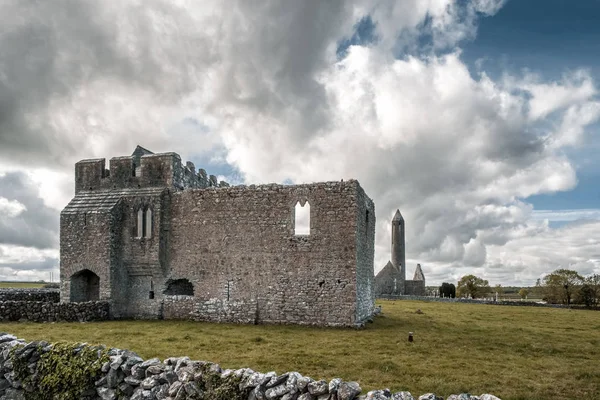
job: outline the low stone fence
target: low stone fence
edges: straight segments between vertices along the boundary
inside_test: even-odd
[[[28,288],[2,288],[0,291],[0,302],[5,301],[37,301],[58,303],[60,300],[60,289]]]
[[[532,302],[520,301],[500,301],[477,299],[453,298],[447,298],[424,296],[400,295],[380,295],[376,298],[383,300],[414,300],[438,302],[470,303],[477,304],[490,304],[495,305],[518,306],[548,307],[559,308],[568,308],[569,306],[562,304],[553,304]],[[577,306],[571,305],[570,308],[585,308],[582,306]]]
[[[74,303],[59,303],[36,301],[5,301],[0,303],[0,320],[9,321],[13,321],[26,320],[36,322],[44,322],[65,321],[69,322],[103,320],[109,319],[109,302],[101,301]]]
[[[371,391],[362,396],[358,382],[345,382],[338,378],[329,381],[312,379],[295,372],[290,372],[279,375],[274,372],[262,373],[246,368],[234,370],[222,370],[218,364],[202,361],[192,361],[188,357],[168,358],[161,362],[158,358],[144,360],[133,352],[83,344],[49,343],[44,341],[27,343],[9,334],[0,334],[0,399],[20,400],[61,398],[67,400],[83,399],[92,400],[112,400],[117,399],[142,400],[165,399],[175,400],[192,399],[219,400],[368,400],[412,400],[416,399],[408,392],[391,393],[388,389]],[[500,400],[491,394],[475,396],[464,393],[450,396],[446,400]],[[419,396],[418,400],[444,400],[435,394],[430,393]]]

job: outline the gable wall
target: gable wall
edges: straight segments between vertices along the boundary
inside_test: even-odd
[[[290,323],[309,323],[329,325],[349,325],[355,322],[357,286],[356,282],[357,260],[356,230],[357,220],[357,181],[292,186],[272,185],[182,191],[172,194],[169,257],[170,278],[187,278],[193,283],[195,299],[224,307],[235,302],[237,308],[253,314],[244,316],[259,322]],[[311,208],[311,234],[305,237],[294,235],[294,208],[297,200],[307,199]],[[252,307],[242,307],[244,301]]]

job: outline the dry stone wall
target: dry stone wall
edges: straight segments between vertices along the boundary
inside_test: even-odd
[[[78,321],[80,322],[101,320],[105,320],[109,319],[109,303],[105,301],[86,302],[74,303],[64,303],[33,301],[4,301],[0,303],[0,320],[9,321],[14,321],[25,320],[35,322],[52,322],[59,321],[74,322]]]
[[[478,299],[438,297],[426,296],[402,295],[380,295],[377,299],[386,300],[413,300],[439,302],[455,302],[462,303],[485,304],[492,305],[515,306],[544,307],[559,308],[585,308],[584,306],[578,305],[553,304],[530,301],[499,301],[484,299]]]
[[[0,302],[5,301],[31,301],[54,302],[60,302],[60,293],[59,289],[30,288],[30,289],[22,288],[24,289],[16,288],[6,288],[4,289],[0,289]]]
[[[246,368],[234,370],[228,369],[224,370],[217,364],[204,361],[194,361],[187,357],[172,357],[161,362],[158,358],[144,360],[132,351],[105,348],[101,346],[53,344],[44,341],[27,343],[9,334],[0,334],[0,399],[21,400],[48,398],[95,400],[151,400],[155,399],[176,400],[192,399],[221,400],[415,400],[414,396],[407,391],[394,393],[387,389],[371,391],[361,395],[362,390],[358,382],[346,382],[338,378],[330,380],[314,380],[297,372],[278,374],[274,372],[262,373]],[[449,396],[446,400],[501,400],[489,393],[478,396],[463,393]],[[418,397],[418,400],[444,400],[431,392]],[[85,368],[86,374],[68,374],[69,368]]]

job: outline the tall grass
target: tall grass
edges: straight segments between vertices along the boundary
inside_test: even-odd
[[[28,340],[35,339],[81,341],[134,350],[144,358],[188,355],[193,358],[217,362],[226,368],[250,367],[263,373],[272,370],[279,372],[295,370],[317,379],[339,377],[360,382],[363,390],[389,388],[394,391],[407,390],[417,395],[432,391],[444,397],[452,393],[469,392],[474,394],[491,393],[503,399],[600,399],[600,312],[580,310],[410,301],[382,301],[382,316],[362,330],[284,326],[264,326],[199,323],[183,321],[112,321],[93,323],[0,323],[0,330],[10,332]],[[408,331],[414,332],[414,342],[408,343]],[[423,314],[414,313],[419,308]]]

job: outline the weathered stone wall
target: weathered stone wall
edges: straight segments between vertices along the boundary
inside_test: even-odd
[[[116,205],[105,211],[62,212],[60,223],[61,295],[61,302],[70,301],[71,293],[71,279],[74,274],[86,270],[91,272],[99,277],[99,300],[106,300],[111,298],[111,269],[114,264],[119,262],[116,259],[120,253],[120,231],[122,211],[117,203]]]
[[[194,289],[193,320],[242,321],[350,326],[360,324],[372,316],[374,304],[373,261],[374,253],[375,215],[374,205],[356,181],[320,183],[303,185],[230,186],[201,170],[197,174],[192,163],[183,164],[176,153],[151,154],[139,146],[131,157],[114,157],[107,171],[104,159],[80,161],[76,166],[76,196],[61,213],[61,301],[110,300],[114,318],[189,318],[186,302],[175,308],[172,298],[165,303],[165,292],[168,280],[189,279]],[[294,235],[295,204],[310,203],[310,235]],[[138,211],[144,216],[140,225]]]
[[[372,202],[362,194],[356,181],[345,181],[293,186],[275,185],[230,187],[210,190],[186,190],[172,194],[169,264],[170,279],[188,278],[193,284],[195,297],[203,301],[220,300],[224,306],[228,302],[256,304],[256,321],[274,323],[311,323],[319,325],[353,325],[360,318],[368,313],[368,291],[357,309],[358,280],[364,287],[372,286],[372,244],[367,244],[358,252],[358,220],[365,220],[360,210],[370,206],[370,214],[374,215]],[[294,234],[294,208],[297,202],[307,200],[310,205],[310,236],[298,236]],[[361,241],[373,240],[373,224],[369,229],[370,238]],[[359,206],[358,196],[364,205]]]
[[[400,293],[399,285],[402,285],[402,280],[400,277],[400,273],[392,263],[388,262],[384,268],[375,276],[375,289],[376,297],[380,297],[383,293],[385,295],[389,294]]]
[[[202,361],[193,361],[188,357],[168,358],[162,362],[157,358],[144,360],[133,352],[83,344],[62,345],[45,342],[25,342],[12,335],[0,333],[0,399],[20,400],[27,398],[52,398],[59,395],[86,400],[113,400],[118,398],[123,400],[186,399],[240,399],[297,400],[332,399],[341,400],[412,400],[416,399],[408,392],[391,393],[388,389],[371,391],[362,396],[359,382],[346,382],[338,378],[329,381],[312,379],[297,372],[290,372],[279,375],[274,372],[264,374],[247,368],[232,370],[222,370],[218,364]],[[450,396],[446,400],[501,400],[490,394],[475,396],[464,393]],[[72,382],[76,377],[63,372],[73,368],[86,368],[90,378],[77,374],[77,383]],[[430,392],[417,398],[421,400],[444,400]],[[56,368],[44,369],[42,360],[47,365],[53,362]],[[45,378],[53,384],[43,388]],[[81,366],[83,357],[87,361]]]
[[[54,302],[60,302],[60,289],[28,288],[4,288],[0,290],[0,302],[5,301],[31,301]]]
[[[572,305],[568,306],[563,304],[553,304],[529,301],[500,301],[481,299],[454,298],[411,295],[382,295],[377,298],[383,300],[412,300],[436,302],[455,302],[462,303],[485,304],[493,305],[514,306],[548,307],[557,308],[574,308],[589,309],[584,306],[578,305]]]
[[[196,173],[194,163],[188,162],[183,166],[180,156],[175,153],[169,152],[156,154],[147,154],[140,157],[132,156],[113,157],[110,161],[109,169],[106,169],[106,159],[95,159],[83,160],[77,163],[75,169],[75,183],[76,193],[83,191],[90,191],[155,187],[170,187],[179,189],[190,188],[225,187],[230,185],[223,181],[217,182],[215,175],[207,175],[206,171],[201,169]]]
[[[114,317],[149,318],[158,318],[160,311],[160,290],[166,274],[166,258],[168,254],[168,229],[169,225],[168,216],[168,208],[169,190],[163,189],[142,191],[131,191],[122,197],[123,211],[122,234],[120,235],[122,256],[122,264],[114,267],[114,276],[120,276],[114,283],[115,287],[119,287],[120,295],[114,297]],[[152,213],[152,224],[150,237],[137,237],[137,213],[140,208],[150,209]],[[155,294],[154,299],[149,299],[151,290]]]
[[[422,296],[426,296],[425,285],[425,281],[406,280],[405,283],[405,292],[403,292],[407,295]]]
[[[63,303],[36,301],[2,301],[0,304],[0,320],[9,321],[14,321],[25,320],[34,322],[75,321],[86,321],[105,320],[109,319],[109,303],[105,301],[73,303]]]
[[[375,207],[373,201],[369,198],[361,187],[357,184],[356,203],[357,203],[356,222],[356,321],[361,322],[372,317],[374,312],[375,299],[374,270],[374,251],[376,218],[375,217]]]
[[[207,300],[203,300],[190,296],[175,295],[173,296],[165,296],[163,302],[163,317],[166,319],[186,319],[198,321],[206,321],[249,324],[252,323],[257,323],[257,303],[255,299],[239,300],[228,301],[216,298]]]

